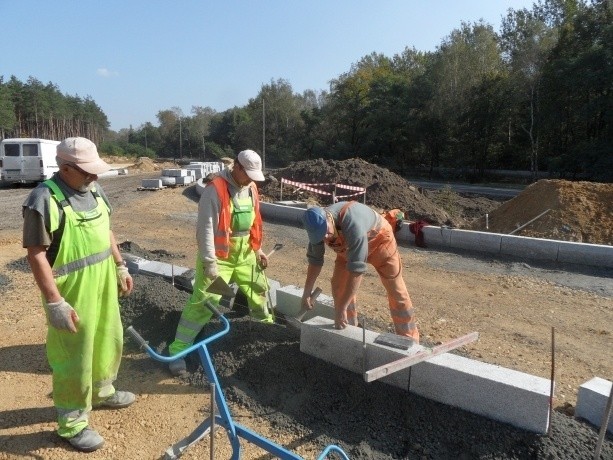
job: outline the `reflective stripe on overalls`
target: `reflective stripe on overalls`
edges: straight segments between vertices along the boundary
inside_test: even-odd
[[[233,199],[230,203],[231,213],[231,235],[229,245],[229,253],[227,258],[217,258],[218,275],[228,283],[236,282],[240,290],[247,297],[248,305],[251,314],[255,319],[265,323],[273,323],[275,318],[267,311],[265,294],[267,289],[266,278],[257,267],[256,256],[250,245],[250,230],[255,218],[253,196],[251,195],[243,199],[237,200]],[[206,292],[206,288],[210,285],[213,280],[206,277],[201,257],[197,256],[196,271],[193,292],[182,313],[173,343],[169,347],[169,353],[175,354],[180,352],[192,345],[196,337],[203,327],[210,319],[213,314],[204,305],[208,300],[215,306],[219,305],[221,296]]]
[[[387,221],[378,215],[377,224],[368,232],[368,255],[367,260],[376,270],[387,293],[389,307],[396,334],[411,337],[417,344],[419,341],[419,332],[416,325],[415,312],[406,285],[402,276],[402,266],[393,230]],[[347,269],[347,262],[346,253],[347,247],[345,239],[340,230],[342,220],[347,210],[354,202],[348,202],[340,211],[337,224],[338,235],[333,242],[326,244],[337,253],[334,270],[331,282],[333,297],[338,298],[344,288],[349,282],[351,274]],[[356,298],[355,295],[347,307],[347,319],[349,324],[357,325],[357,317]]]
[[[75,334],[49,326],[46,345],[48,360],[53,372],[53,400],[58,413],[59,435],[65,437],[72,437],[88,425],[88,414],[92,406],[115,393],[112,383],[116,378],[122,354],[123,334],[119,312],[116,270],[111,251],[109,210],[103,199],[93,190],[98,205],[93,210],[78,212],[72,208],[55,182],[48,180],[44,184],[50,188],[52,197],[50,201],[51,231],[55,230],[59,222],[58,206],[62,206],[64,214],[64,226],[57,254],[52,268],[56,284],[61,295],[76,311],[80,320]]]

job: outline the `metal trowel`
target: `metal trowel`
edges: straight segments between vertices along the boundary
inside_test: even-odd
[[[206,288],[206,292],[214,294],[221,295],[222,298],[219,303],[231,309],[233,305],[238,289],[238,285],[234,283],[230,285],[220,276],[216,277],[212,283]]]
[[[284,245],[281,243],[277,243],[273,246],[272,250],[265,256],[268,258],[277,251],[283,248]]]

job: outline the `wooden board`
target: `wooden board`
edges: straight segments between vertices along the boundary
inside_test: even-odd
[[[479,335],[476,331],[465,335],[429,349],[426,349],[388,364],[380,366],[364,372],[364,381],[371,382],[389,375],[393,373],[406,368],[430,358],[452,350],[477,340]]]

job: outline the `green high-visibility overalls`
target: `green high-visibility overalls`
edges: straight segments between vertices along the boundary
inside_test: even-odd
[[[57,255],[52,265],[55,282],[61,295],[76,311],[80,319],[75,334],[49,326],[46,345],[48,360],[53,372],[53,400],[58,414],[58,435],[71,438],[87,426],[89,412],[92,406],[114,394],[113,382],[116,378],[121,359],[123,343],[123,333],[119,310],[117,278],[110,243],[110,210],[102,198],[92,189],[98,205],[90,211],[75,212],[53,179],[43,183],[51,189],[50,210],[50,229],[52,233],[60,227],[58,206],[62,207],[64,214],[63,229]]]
[[[231,200],[231,233],[228,259],[217,258],[218,275],[228,283],[235,282],[246,296],[251,314],[255,319],[265,323],[274,323],[274,316],[267,310],[266,298],[265,294],[268,288],[266,276],[257,265],[256,256],[249,243],[249,232],[255,218],[254,208],[251,196],[241,199]],[[177,329],[174,342],[169,345],[169,351],[171,355],[179,353],[192,345],[196,337],[203,327],[212,317],[211,311],[205,307],[205,302],[210,301],[214,306],[218,306],[221,296],[206,292],[206,288],[211,284],[213,280],[205,276],[202,259],[198,254],[196,262],[196,270],[193,291],[183,310]]]

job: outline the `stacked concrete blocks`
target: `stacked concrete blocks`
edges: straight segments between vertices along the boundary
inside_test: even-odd
[[[143,179],[141,183],[142,188],[149,189],[158,189],[162,188],[162,180],[160,179]]]

